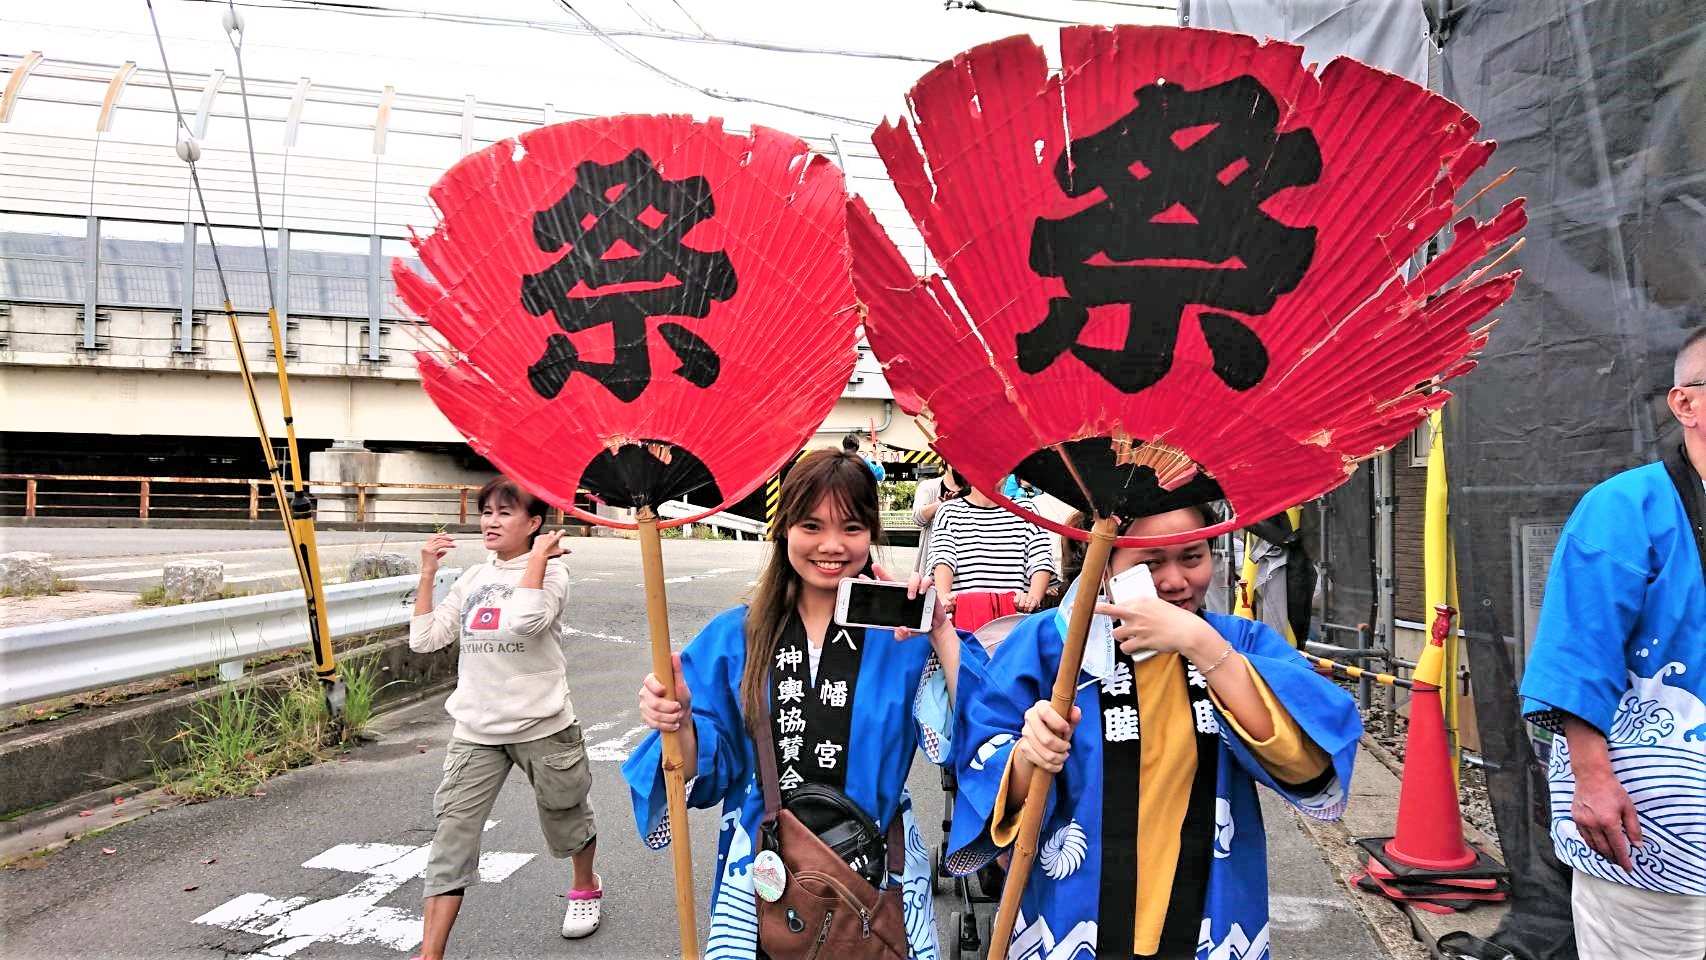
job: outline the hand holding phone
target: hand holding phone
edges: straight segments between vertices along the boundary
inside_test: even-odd
[[[1153,598],[1158,597],[1152,574],[1146,564],[1140,563],[1112,577],[1108,582],[1108,597],[1113,604],[1119,605],[1142,598]],[[1140,650],[1130,655],[1133,663],[1141,662],[1153,656],[1158,651],[1152,650]]]
[[[839,625],[869,627],[883,629],[904,629],[917,633],[929,633],[932,626],[936,595],[933,587],[925,588],[916,597],[908,598],[908,583],[849,578],[840,582],[834,619]]]

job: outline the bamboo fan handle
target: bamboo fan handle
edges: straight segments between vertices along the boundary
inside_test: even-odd
[[[1078,582],[1079,586],[1070,614],[1061,660],[1051,694],[1051,706],[1060,717],[1069,719],[1076,692],[1088,630],[1098,598],[1100,585],[1118,530],[1118,520],[1112,517],[1099,517],[1094,524]],[[1047,796],[1054,775],[1040,769],[1033,772],[1021,816],[1020,828],[990,943],[989,960],[1005,960],[1016,920],[1019,903],[1035,860]]]
[[[663,732],[662,737],[663,769],[670,822],[675,902],[683,960],[699,959],[693,886],[693,871],[688,824],[682,749],[678,732]],[[671,653],[667,603],[657,514],[649,506],[640,508],[637,515],[647,607],[652,673],[662,681],[666,698],[674,700],[675,682]]]

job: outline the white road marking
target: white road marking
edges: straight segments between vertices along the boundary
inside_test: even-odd
[[[664,584],[677,584],[715,577],[738,571],[743,568],[713,568],[697,574],[665,578]],[[635,586],[644,587],[644,583],[640,583]]]
[[[115,560],[66,564],[51,564],[52,569],[57,573],[85,570],[100,570],[121,567],[148,566],[158,561],[151,559],[144,560],[131,560],[125,561]]]
[[[276,899],[261,893],[242,894],[192,921],[268,937],[268,942],[248,958],[287,958],[316,943],[377,944],[399,951],[409,951],[421,942],[422,918],[399,909],[379,906],[379,902],[407,883],[424,875],[430,845],[410,846],[381,843],[348,843],[335,846],[303,863],[303,867],[368,875],[347,893],[317,902],[306,897]],[[500,883],[534,858],[534,854],[493,852],[481,854],[479,866],[481,882]],[[499,821],[487,820],[484,829],[491,830]]]
[[[565,636],[582,636],[619,644],[633,644],[637,641],[619,636],[580,630],[571,626],[564,625],[560,628]]]
[[[586,754],[589,759],[596,761],[624,762],[632,751],[628,741],[650,730],[647,726],[641,725],[628,730],[619,737],[602,741],[589,745],[586,749]]]

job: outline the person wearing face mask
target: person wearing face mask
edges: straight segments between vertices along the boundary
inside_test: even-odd
[[[929,855],[915,822],[905,784],[917,748],[939,765],[951,759],[952,700],[963,655],[980,657],[938,612],[929,636],[832,623],[840,581],[869,572],[888,579],[871,561],[872,544],[881,537],[876,480],[858,455],[839,450],[816,450],[796,463],[783,481],[771,553],[748,603],[718,615],[675,658],[675,700],[666,700],[664,680],[648,673],[639,692],[640,717],[654,730],[624,764],[639,831],[651,848],[663,848],[677,826],[668,822],[659,731],[680,731],[690,807],[721,807],[722,813],[705,959],[760,956],[760,910],[756,897],[778,898],[755,886],[755,857],[771,851],[763,777],[771,780],[782,804],[813,791],[833,790],[857,807],[886,841],[873,886],[886,891],[899,887],[906,948],[912,957],[936,956]],[[904,868],[894,872],[889,859],[897,843],[904,844]],[[775,764],[765,773],[759,751],[769,753]]]
[[[429,539],[421,552],[421,580],[408,640],[413,651],[424,654],[459,642],[457,685],[445,705],[456,724],[446,754],[443,779],[433,798],[436,827],[426,866],[423,941],[419,960],[441,960],[467,888],[478,882],[481,837],[489,814],[512,766],[520,766],[534,789],[541,826],[552,857],[572,859],[572,875],[561,933],[566,938],[587,937],[599,927],[602,887],[594,868],[596,829],[589,797],[591,773],[568,687],[559,616],[566,603],[569,584],[562,530],[543,531],[546,504],[506,478],[498,477],[479,491],[480,531],[490,559],[465,571],[438,605],[432,603],[434,579],[441,559],[456,543],[443,532]]]
[[[1194,958],[1200,953],[1264,954],[1268,935],[1266,847],[1255,784],[1264,783],[1311,817],[1336,819],[1345,806],[1361,724],[1351,696],[1320,675],[1269,626],[1201,609],[1214,569],[1208,542],[1200,540],[1159,548],[1116,548],[1109,561],[1109,577],[1143,564],[1152,576],[1158,596],[1096,605],[1113,639],[1097,652],[1095,623],[1070,720],[1059,717],[1048,704],[1075,592],[1096,587],[1074,583],[1059,608],[1032,615],[1010,632],[985,671],[967,673],[959,691],[965,705],[957,767],[959,790],[947,865],[956,874],[976,870],[1014,842],[1029,785],[1039,769],[1056,775],[1046,803],[1037,861],[1023,893],[1013,944],[1047,942],[1061,956],[1086,948],[1099,957]],[[1126,526],[1124,535],[1148,537],[1187,533],[1218,522],[1213,507],[1202,505],[1140,518]]]

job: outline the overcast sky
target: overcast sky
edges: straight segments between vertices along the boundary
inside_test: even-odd
[[[848,118],[836,120],[773,106],[720,101],[677,85],[617,53],[557,0],[360,0],[398,12],[425,11],[534,21],[540,26],[452,23],[402,16],[362,16],[314,9],[293,0],[260,0],[239,6],[246,20],[244,59],[249,76],[284,81],[306,76],[317,82],[374,89],[389,83],[402,92],[528,105],[550,102],[561,110],[585,113],[676,112],[721,116],[737,127],[760,122],[804,135],[866,140],[875,121],[901,112],[905,91],[931,64],[977,44],[1027,31],[1054,51],[1055,24],[962,9],[944,10],[942,0],[576,0],[571,7],[633,55],[695,86]],[[6,6],[0,49],[16,54],[38,49],[50,58],[159,67],[160,60],[144,0],[84,0],[30,4],[12,0]],[[173,70],[185,72],[236,71],[220,20],[225,5],[191,0],[156,0],[155,7]],[[988,0],[988,6],[1045,17],[1093,22],[1175,22],[1173,13],[1141,7],[1157,0]],[[780,52],[706,42],[701,32],[722,40],[764,42],[827,50],[875,52],[928,61]],[[640,31],[672,37],[625,35],[618,31]]]

